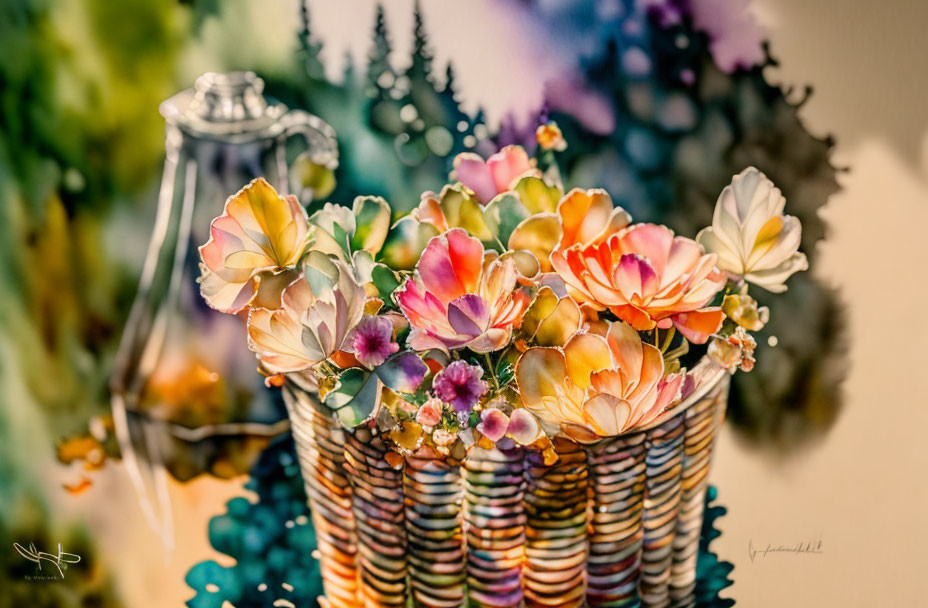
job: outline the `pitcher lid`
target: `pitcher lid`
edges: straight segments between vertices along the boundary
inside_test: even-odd
[[[193,88],[182,91],[163,102],[159,109],[167,122],[196,137],[234,141],[247,141],[275,135],[274,128],[280,118],[288,109],[282,104],[270,101],[263,96],[264,81],[254,73],[247,70],[226,73],[212,72],[205,73],[196,80]]]

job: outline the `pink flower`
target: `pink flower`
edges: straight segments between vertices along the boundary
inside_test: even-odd
[[[348,352],[352,352],[360,363],[368,367],[375,367],[382,364],[390,355],[398,351],[399,345],[393,341],[393,323],[387,317],[365,315],[348,338]]]
[[[481,367],[458,360],[451,363],[436,376],[433,385],[433,390],[436,396],[443,401],[452,405],[457,412],[469,412],[482,396],[488,392],[490,386],[481,379],[483,372]]]
[[[481,413],[481,422],[477,424],[476,429],[488,439],[494,443],[502,438],[506,434],[509,423],[509,419],[507,415],[500,410],[495,408],[486,408]]]
[[[477,352],[485,353],[500,349],[509,343],[513,327],[518,327],[529,303],[529,297],[517,284],[519,274],[512,256],[501,258],[493,251],[485,253],[483,244],[458,227],[431,239],[416,266],[414,275],[396,293],[396,300],[412,327],[406,343],[412,348],[421,351],[436,349],[445,351],[467,347]]]
[[[485,161],[475,153],[461,153],[455,158],[454,163],[457,179],[473,191],[481,203],[485,205],[498,194],[509,190],[518,179],[526,175],[540,175],[538,171],[532,164],[524,148],[511,145],[505,147]]]
[[[443,406],[441,400],[433,398],[429,398],[419,409],[416,416],[416,420],[420,425],[432,427],[437,426],[441,420]]]
[[[636,224],[600,238],[598,242],[585,245],[579,243],[555,250],[551,255],[552,265],[567,284],[572,296],[601,310],[607,308],[639,331],[675,326],[690,342],[702,344],[718,329],[725,315],[720,308],[706,306],[727,281],[726,275],[716,267],[717,255],[706,253],[699,244],[688,238],[677,236],[667,227],[651,224]]]
[[[527,408],[517,408],[512,413],[510,417],[507,432],[516,442],[522,445],[529,445],[541,437],[543,432],[537,419]]]

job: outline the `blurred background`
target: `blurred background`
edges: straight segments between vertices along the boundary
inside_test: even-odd
[[[161,0],[0,0],[0,606],[269,606],[277,598],[308,606],[318,594],[312,532],[281,406],[260,384],[236,327],[217,326],[183,294],[172,300],[154,288],[146,306],[187,327],[171,356],[160,359],[135,383],[128,409],[119,342],[150,330],[129,318],[147,259],[182,242],[201,243],[204,221],[221,210],[223,196],[248,180],[228,167],[259,172],[265,150],[180,150],[200,163],[197,181],[212,175],[229,191],[219,194],[199,185],[191,235],[171,219],[166,243],[151,248],[163,178],[173,162],[159,105],[209,71],[252,70],[264,80],[264,94],[331,124],[338,144],[338,168],[289,144],[283,154],[289,184],[311,206],[329,200],[349,205],[356,194],[381,194],[400,212],[415,206],[420,192],[444,184],[452,156],[465,149],[487,154],[508,143],[532,145],[534,127],[550,118],[562,126],[569,145],[562,159],[567,185],[601,185],[639,221],[662,221],[689,237],[709,222],[716,197],[733,175],[752,163],[774,179],[803,225],[803,243],[812,271],[792,278],[786,296],[770,299],[771,322],[759,341],[757,370],[737,377],[712,476],[718,495],[700,565],[709,606],[918,605],[915,583],[928,528],[921,518],[928,501],[919,431],[928,421],[928,392],[918,380],[928,331],[919,321],[928,251],[923,245],[928,209],[928,74],[920,37],[928,7],[915,0],[880,3],[784,0],[486,0],[457,5],[432,0],[376,2]],[[60,582],[27,580],[36,568],[11,547],[32,542],[43,551],[62,550],[82,556]],[[752,554],[752,548],[822,542],[819,554]]]

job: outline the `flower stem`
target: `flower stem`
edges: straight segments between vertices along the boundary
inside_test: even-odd
[[[500,385],[489,353],[484,353],[484,357],[486,361],[489,373],[493,382],[496,392],[500,392]]]
[[[666,353],[671,344],[676,332],[675,327],[671,327],[668,331],[660,347],[661,353]]]

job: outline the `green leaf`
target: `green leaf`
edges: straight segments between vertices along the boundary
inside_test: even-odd
[[[526,176],[519,180],[514,189],[518,194],[520,199],[531,214],[547,212],[555,212],[558,203],[563,195],[562,191],[556,186],[548,186],[541,178],[530,176]]]
[[[311,291],[317,296],[334,287],[338,281],[339,276],[339,272],[338,268],[329,256],[319,251],[312,250],[304,257],[303,268],[305,279],[309,284]]]
[[[406,216],[397,221],[392,227],[378,256],[379,260],[394,270],[413,270],[429,240],[434,236],[438,236],[439,232],[432,224],[424,223],[411,216]]]
[[[391,356],[382,364],[375,368],[374,372],[387,387],[396,392],[403,393],[414,393],[422,382],[428,370],[426,364],[415,353],[404,351]]]
[[[507,243],[513,231],[520,223],[531,215],[525,205],[516,196],[508,192],[499,195],[490,201],[484,210],[484,216],[486,224],[492,234],[503,244]]]
[[[358,197],[353,201],[353,212],[355,216],[356,228],[350,242],[352,250],[366,250],[374,254],[380,251],[388,234],[391,220],[391,209],[387,201],[380,197]]]
[[[483,208],[479,201],[464,191],[460,185],[447,186],[442,190],[439,203],[444,214],[447,225],[451,228],[460,227],[486,244],[494,245],[494,236],[487,224],[483,214]]]
[[[391,302],[391,297],[394,291],[399,287],[401,283],[399,275],[384,264],[380,263],[375,263],[371,271],[371,278],[374,285],[377,288],[379,297],[386,302]]]
[[[382,384],[380,378],[375,374],[359,368],[349,368],[339,376],[335,388],[327,394],[324,400],[324,404],[334,411],[341,423],[348,428],[353,428],[375,417],[380,409]]]

